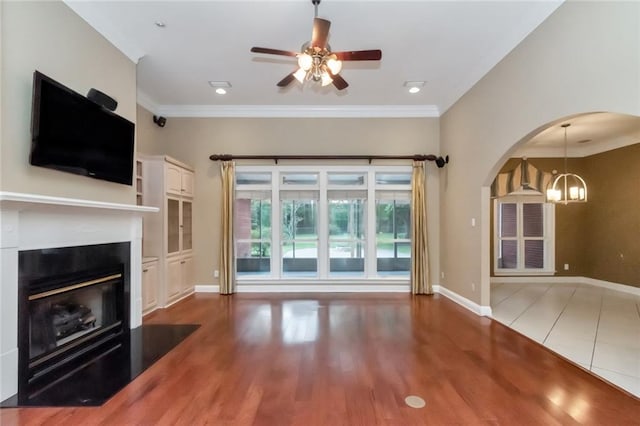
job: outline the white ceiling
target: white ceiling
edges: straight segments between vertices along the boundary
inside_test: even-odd
[[[310,0],[271,1],[66,1],[70,7],[138,64],[139,101],[164,115],[213,115],[222,111],[282,111],[295,108],[314,112],[332,110],[347,112],[351,108],[375,114],[380,111],[403,116],[438,116],[444,112],[560,5],[562,1],[367,1],[323,0],[319,7],[319,16],[332,21],[329,43],[334,51],[382,49],[382,62],[346,62],[341,74],[351,85],[340,93],[332,86],[324,88],[308,83],[303,87],[295,82],[285,89],[276,88],[276,83],[295,68],[295,58],[250,53],[251,46],[256,46],[298,51],[311,35],[313,8]],[[209,80],[230,82],[233,86],[226,96],[217,95],[208,84]],[[404,81],[427,81],[421,93],[411,96],[403,86]],[[166,28],[157,28],[155,21],[165,22]]]

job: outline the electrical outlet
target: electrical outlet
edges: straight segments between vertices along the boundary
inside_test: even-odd
[[[444,279],[445,277],[445,273],[443,272],[441,272],[441,279]]]
[[[564,270],[567,271],[569,270],[569,265],[570,264],[566,263],[564,265]]]
[[[471,283],[471,287],[472,291],[476,292],[475,291],[475,283]]]
[[[214,270],[214,278],[219,278],[219,270]]]

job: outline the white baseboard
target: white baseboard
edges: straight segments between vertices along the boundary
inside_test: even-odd
[[[520,283],[542,283],[565,284],[579,284],[595,286],[634,295],[640,296],[640,288],[622,284],[580,276],[559,276],[549,277],[534,276],[530,277],[491,277],[491,283],[511,284]]]
[[[407,293],[411,290],[408,285],[400,284],[377,285],[371,284],[352,284],[350,285],[326,284],[239,284],[235,287],[238,293],[281,293],[285,292],[296,293],[359,293],[381,293],[396,292]]]
[[[195,292],[198,293],[219,293],[220,291],[220,286],[218,285],[195,285]]]
[[[445,287],[438,285],[434,285],[433,288],[434,292],[441,294],[456,303],[464,307],[477,315],[482,316],[492,316],[492,311],[490,306],[483,306],[476,303],[450,290]]]

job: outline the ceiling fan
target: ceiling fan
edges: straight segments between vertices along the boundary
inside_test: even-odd
[[[298,69],[285,77],[277,83],[277,87],[286,87],[295,79],[302,83],[308,80],[319,81],[323,87],[332,84],[339,90],[343,90],[349,85],[339,74],[342,68],[342,61],[359,61],[380,60],[382,55],[381,50],[368,50],[332,52],[328,43],[329,29],[332,22],[317,17],[318,6],[321,0],[311,0],[315,8],[314,22],[311,41],[303,44],[300,52],[289,51],[259,47],[252,47],[250,52],[297,57],[298,61]]]

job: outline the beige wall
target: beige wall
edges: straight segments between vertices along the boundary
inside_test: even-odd
[[[443,286],[483,306],[489,306],[490,229],[489,186],[499,169],[518,143],[542,126],[570,115],[586,112],[606,111],[640,115],[640,2],[566,2],[441,117],[441,152],[451,156],[451,161],[441,178],[441,266],[446,275]],[[478,218],[479,226],[471,227],[470,218]],[[470,283],[476,284],[474,292]]]
[[[1,44],[2,68],[2,121],[0,149],[1,171],[0,188],[4,191],[19,192],[135,204],[135,191],[132,187],[29,165],[31,104],[33,71],[38,70],[79,93],[85,94],[93,87],[115,98],[119,103],[117,113],[134,122],[136,118],[136,69],[134,64],[100,35],[63,3],[58,1],[37,2],[2,2]]]
[[[589,200],[584,230],[589,238],[583,252],[587,269],[586,276],[597,279],[640,287],[640,148],[640,143],[585,158],[586,175],[584,179],[588,182]]]
[[[321,119],[197,118],[169,118],[152,152],[167,154],[193,166],[195,170],[194,248],[196,269],[196,284],[216,283],[212,272],[218,269],[220,208],[220,164],[209,160],[209,156],[216,153],[239,154],[393,154],[438,153],[439,137],[438,119]],[[429,162],[427,180],[429,225],[432,277],[435,283],[439,273],[439,208],[438,181],[441,170]],[[146,141],[140,141],[141,146],[152,146]],[[138,135],[143,138],[151,133],[142,132]],[[142,111],[141,117],[148,116],[148,112]]]
[[[153,121],[153,114],[142,106],[137,105],[136,132],[137,153],[152,155],[158,155],[163,154],[164,145],[163,140],[166,136],[168,132],[164,132],[164,129],[156,125]]]

